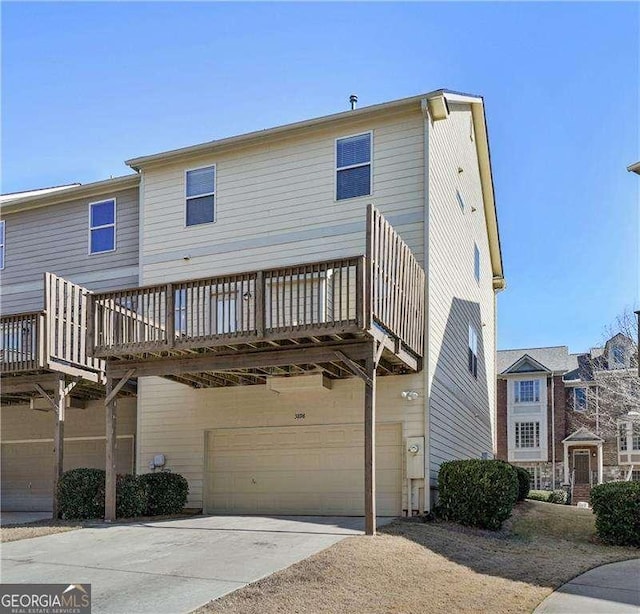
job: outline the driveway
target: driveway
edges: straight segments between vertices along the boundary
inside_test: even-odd
[[[29,523],[41,520],[47,520],[52,518],[52,512],[10,512],[4,511],[0,513],[0,526],[5,526],[13,524],[20,524]]]
[[[182,520],[99,526],[43,537],[7,543],[2,545],[1,579],[2,583],[42,583],[91,584],[93,614],[176,614],[189,612],[209,601],[273,573],[328,547],[348,536],[362,534],[363,519],[340,517],[281,517],[201,516]],[[379,526],[392,519],[379,519]]]

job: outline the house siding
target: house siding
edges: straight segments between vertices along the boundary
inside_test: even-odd
[[[144,173],[143,200],[145,204],[141,252],[141,277],[144,284],[217,275],[364,254],[366,205],[371,202],[386,216],[421,261],[423,254],[423,130],[421,113],[417,110],[373,119],[353,121],[346,126],[308,130],[303,134],[285,139],[270,139],[262,144],[200,157],[185,163],[150,168]],[[373,132],[373,195],[335,201],[335,138],[369,131]],[[185,170],[216,164],[216,222],[206,225],[185,227]]]
[[[148,464],[155,454],[165,454],[169,469],[185,476],[189,482],[188,507],[203,507],[203,489],[205,446],[205,431],[217,428],[301,426],[345,424],[363,424],[364,385],[356,379],[334,381],[330,391],[289,392],[277,394],[268,390],[265,385],[197,390],[159,378],[141,378],[139,385],[137,470],[140,474],[148,471]],[[422,378],[418,375],[380,377],[377,387],[377,424],[401,423],[404,437],[424,435],[424,415],[422,403],[403,400],[401,391],[408,389],[416,390],[423,399]],[[407,488],[403,479],[403,508],[406,504]],[[305,414],[304,420],[295,419],[296,414]],[[417,479],[415,487],[420,487],[421,481]]]
[[[138,285],[138,188],[131,189],[107,192],[101,195],[8,214],[2,217],[5,221],[5,268],[2,272],[2,292],[1,309],[3,314],[43,309],[43,273],[51,272],[93,290],[104,290]],[[88,256],[89,211],[88,204],[110,198],[116,198],[116,251]]]
[[[429,234],[428,377],[430,389],[429,410],[429,433],[431,484],[435,487],[439,465],[444,461],[462,458],[478,458],[493,451],[495,392],[495,301],[476,145],[473,139],[471,110],[468,104],[451,104],[449,118],[431,123],[429,130]],[[468,323],[474,324],[478,334],[478,379],[468,371]],[[474,277],[474,243],[480,254],[480,283]],[[457,190],[466,205],[463,213],[456,197]]]

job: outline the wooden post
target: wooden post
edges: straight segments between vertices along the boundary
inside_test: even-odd
[[[166,285],[165,296],[165,306],[166,338],[168,347],[174,347],[175,343],[175,301],[173,289],[173,285],[170,283]]]
[[[62,375],[56,383],[54,392],[55,412],[54,455],[53,503],[53,518],[58,519],[60,514],[57,493],[58,482],[63,472],[64,450],[64,431],[66,398],[65,389],[65,381]]]
[[[365,369],[369,379],[365,381],[364,414],[364,464],[365,474],[364,478],[365,492],[365,535],[376,535],[376,500],[375,477],[376,473],[375,466],[375,406],[376,384],[376,366],[374,353],[372,350],[372,355],[366,359]]]
[[[106,396],[107,400],[106,405],[106,457],[105,468],[106,472],[105,487],[105,521],[109,522],[115,520],[116,516],[116,448],[117,441],[116,434],[116,397],[111,395],[113,388],[113,378],[107,375],[106,384]]]
[[[264,271],[258,271],[256,275],[255,284],[255,326],[258,338],[263,338],[265,334],[265,286]]]

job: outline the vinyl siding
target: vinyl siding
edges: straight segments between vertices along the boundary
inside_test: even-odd
[[[51,272],[93,290],[109,289],[138,285],[138,188],[132,188],[92,197],[10,214],[2,217],[6,220],[5,269],[1,272],[2,284],[1,310],[4,314],[43,309],[43,272]],[[109,198],[116,198],[116,251],[88,256],[89,203]]]
[[[479,458],[483,452],[491,452],[495,401],[495,357],[494,300],[489,250],[475,142],[471,138],[471,111],[469,105],[452,104],[449,119],[435,122],[430,126],[429,149],[429,298],[428,375],[431,390],[429,427],[430,461],[432,485],[436,484],[438,467],[443,461],[461,458]],[[478,376],[477,381],[468,370],[468,322],[473,323],[478,333]],[[474,274],[474,242],[480,251],[480,284],[476,280]],[[463,213],[456,198],[456,189],[461,193],[466,208]]]
[[[278,394],[267,390],[265,386],[256,386],[195,390],[185,386],[157,378],[141,378],[139,384],[138,435],[137,465],[139,473],[146,472],[148,464],[155,454],[164,453],[170,470],[183,474],[189,481],[189,507],[202,507],[205,446],[205,431],[217,428],[303,426],[330,424],[363,424],[363,383],[355,379],[334,381],[332,390],[325,391],[290,392]],[[407,389],[417,390],[424,399],[422,384],[424,379],[419,375],[383,377],[378,380],[377,395],[377,424],[402,423],[403,437],[424,435],[423,406],[419,400],[412,402],[402,399],[401,392]],[[297,413],[305,413],[304,421],[295,419]],[[403,508],[406,496],[406,487],[403,494]]]
[[[145,172],[143,194],[145,204],[141,268],[143,284],[221,274],[363,254],[365,247],[365,206],[371,202],[388,217],[420,259],[423,251],[422,215],[423,207],[423,136],[421,115],[418,111],[354,122],[344,129],[315,129],[298,136],[199,158],[186,163],[153,168]],[[373,130],[373,195],[340,201],[335,201],[335,138]],[[216,223],[185,228],[185,170],[216,164]]]

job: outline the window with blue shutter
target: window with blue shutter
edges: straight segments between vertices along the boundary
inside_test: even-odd
[[[336,145],[336,168],[337,172],[336,185],[336,196],[337,200],[352,198],[371,194],[371,133],[359,135],[338,139]]]
[[[215,198],[215,166],[208,167],[186,171],[186,225],[190,226],[213,222],[215,218],[214,212]]]

